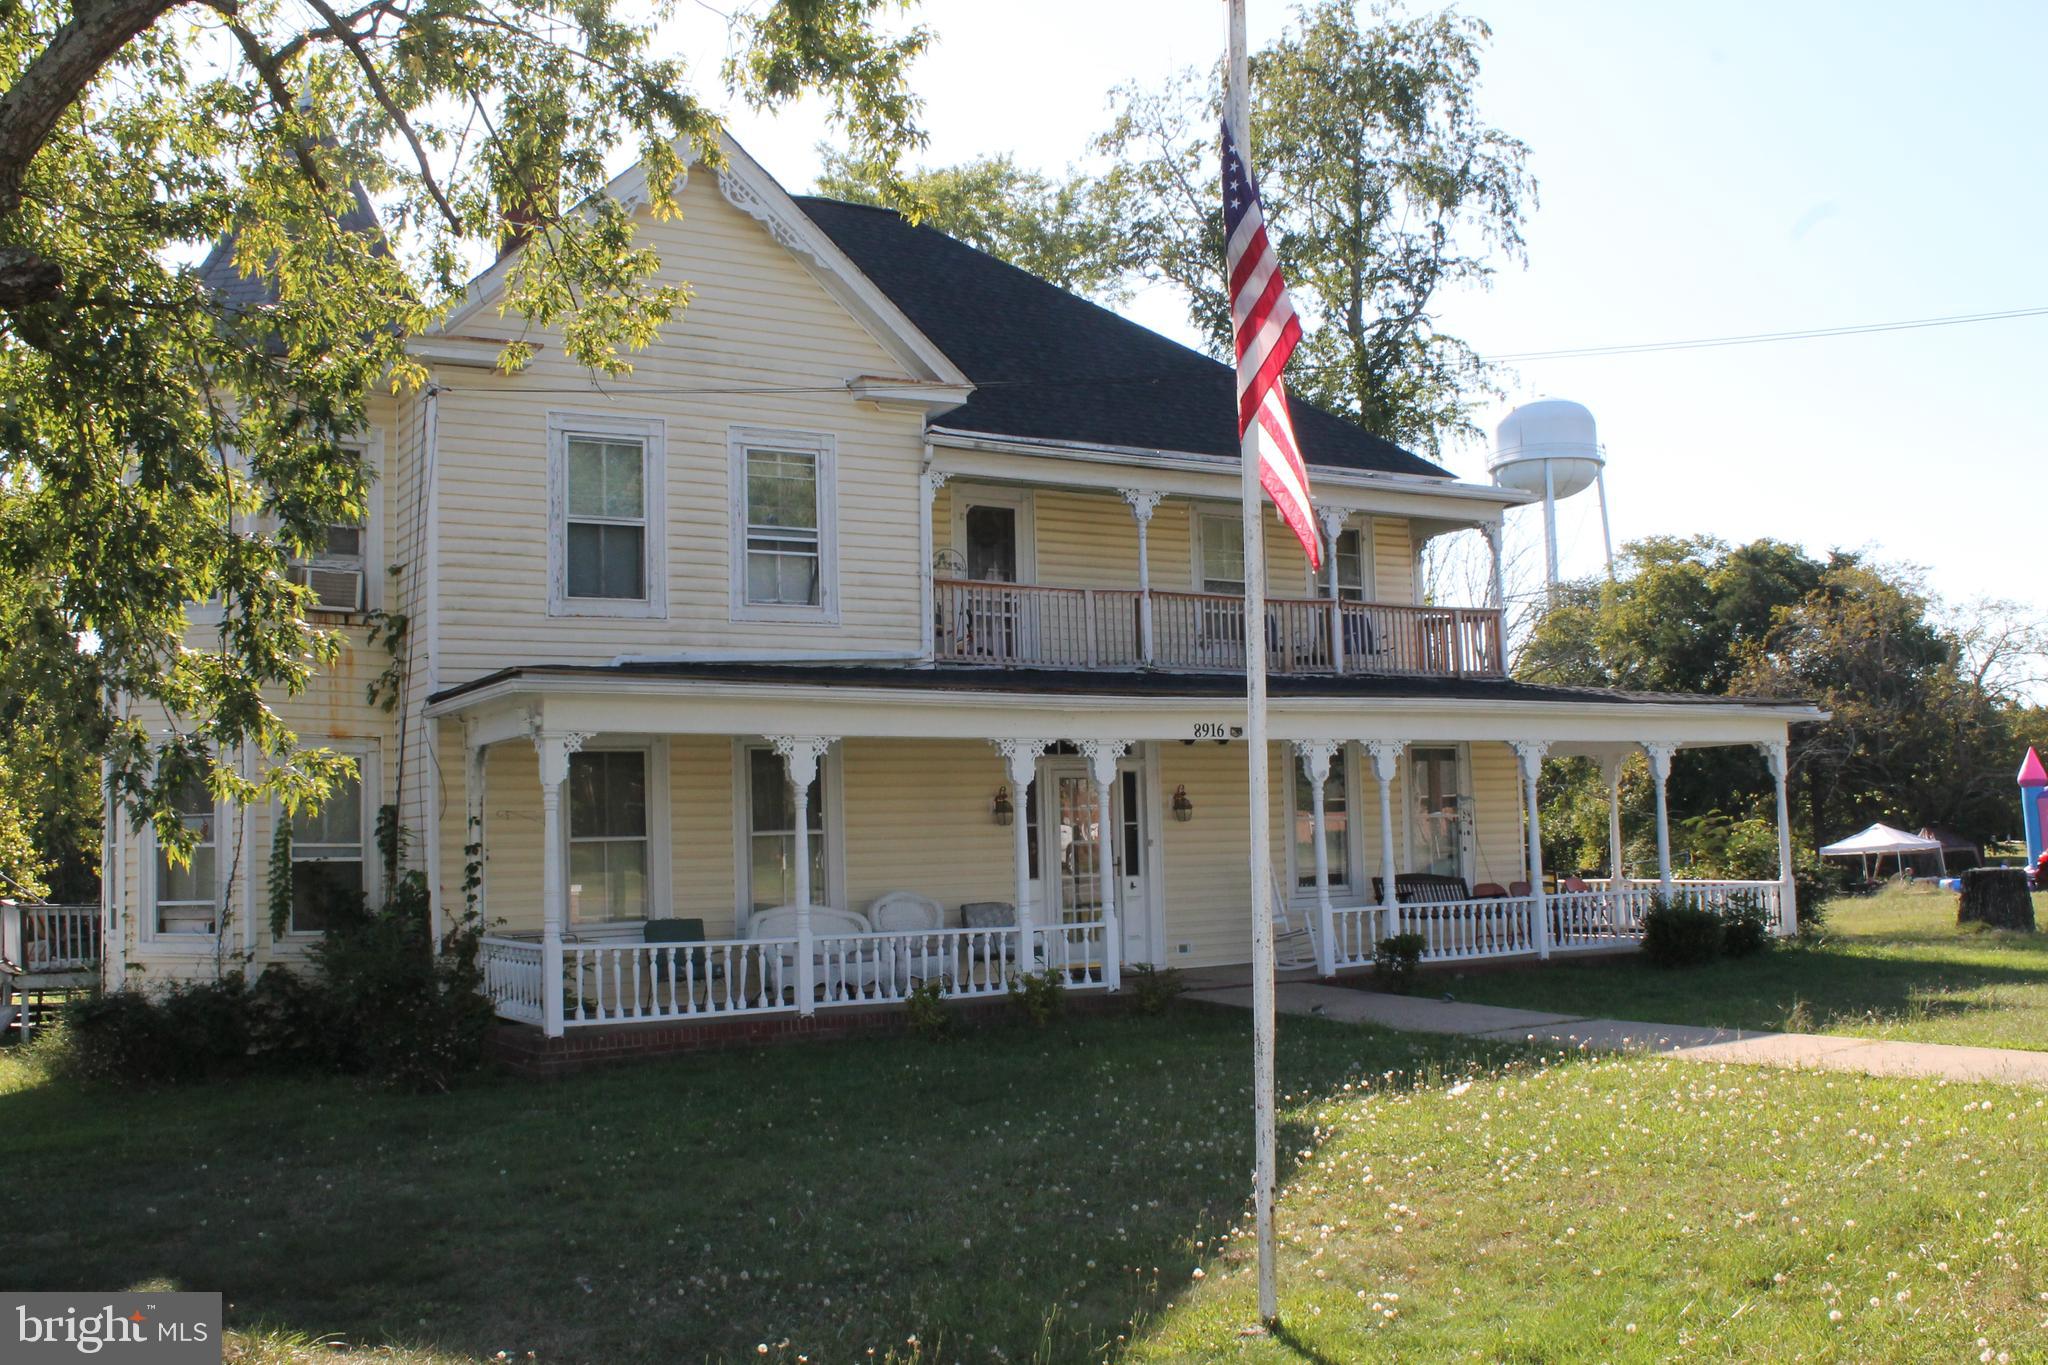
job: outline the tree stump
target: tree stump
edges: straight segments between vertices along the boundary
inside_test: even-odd
[[[1972,868],[1963,873],[1958,909],[1958,923],[1979,922],[1998,928],[2032,931],[2036,928],[2029,876],[2023,868]]]

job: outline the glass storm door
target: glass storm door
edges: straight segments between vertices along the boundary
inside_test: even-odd
[[[1451,876],[1464,875],[1462,827],[1459,815],[1458,751],[1454,748],[1416,748],[1412,752],[1414,811],[1411,871]]]
[[[1152,962],[1150,908],[1144,885],[1143,778],[1136,761],[1128,761],[1120,767],[1113,793],[1113,846],[1118,898],[1119,928],[1123,943],[1121,962]]]
[[[965,510],[966,560],[967,578],[977,583],[1015,584],[1018,580],[1018,513],[1015,507],[996,505],[973,505]],[[1024,595],[991,590],[974,592],[971,627],[978,654],[992,660],[1019,660],[1025,652]]]
[[[1097,919],[1101,909],[1099,865],[1097,858],[1097,805],[1095,784],[1083,766],[1051,766],[1046,774],[1057,797],[1048,810],[1049,824],[1042,834],[1048,844],[1046,862],[1053,872],[1054,907],[1058,923]]]

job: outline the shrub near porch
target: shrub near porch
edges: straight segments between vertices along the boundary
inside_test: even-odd
[[[0,1059],[0,1116],[10,1135],[10,1179],[0,1190],[16,1282],[26,1289],[154,1283],[225,1290],[244,1359],[404,1360],[424,1365],[535,1353],[541,1361],[924,1359],[928,1360],[1299,1359],[1443,1358],[1449,1355],[1657,1358],[1688,1350],[1747,1357],[1955,1358],[2048,1352],[2039,1226],[2048,1113],[2035,1093],[1628,1060],[1587,1062],[1288,1018],[1281,1031],[1283,1304],[1292,1339],[1241,1340],[1253,1304],[1245,1204],[1249,1121],[1247,1020],[1183,1007],[1166,1014],[981,1032],[948,1043],[866,1042],[688,1059],[538,1085],[484,1081],[429,1100],[367,1092],[340,1080],[276,1080],[158,1093],[75,1092]]]

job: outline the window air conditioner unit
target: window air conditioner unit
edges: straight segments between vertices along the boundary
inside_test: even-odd
[[[288,571],[292,582],[311,589],[315,598],[315,610],[357,613],[364,610],[365,577],[363,569],[315,564],[292,565]]]

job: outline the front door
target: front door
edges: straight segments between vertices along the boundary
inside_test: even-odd
[[[1056,798],[1041,805],[1041,866],[1051,870],[1052,921],[1060,923],[1098,920],[1102,911],[1096,786],[1085,763],[1052,758],[1043,764],[1039,781]],[[1108,834],[1123,961],[1151,961],[1151,918],[1144,880],[1144,780],[1139,761],[1132,759],[1120,764],[1112,795]]]
[[[964,514],[966,573],[974,583],[1015,584],[1019,578],[1018,510],[1014,507],[1001,505],[969,505]],[[1028,653],[1020,593],[975,588],[971,591],[969,631],[977,656],[996,662],[1019,661]]]
[[[1411,749],[1413,806],[1409,870],[1448,876],[1467,877],[1466,834],[1461,789],[1459,751],[1454,747],[1437,748],[1417,746]]]

